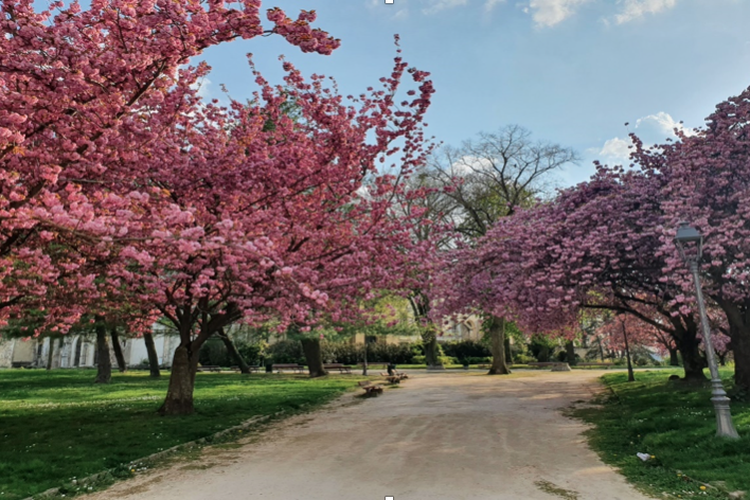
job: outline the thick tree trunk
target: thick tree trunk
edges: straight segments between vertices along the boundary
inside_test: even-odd
[[[734,375],[735,387],[740,388],[746,391],[750,391],[750,332],[745,331],[736,333],[732,337],[731,344],[735,362],[735,371]]]
[[[315,338],[302,338],[301,342],[303,350],[307,363],[310,377],[313,378],[328,375],[328,373],[323,366],[322,352],[319,339]]]
[[[428,369],[435,369],[444,368],[439,358],[439,351],[436,336],[433,335],[428,341],[425,345],[425,361]]]
[[[218,335],[224,344],[233,360],[236,362],[240,369],[241,373],[246,374],[250,374],[251,372],[250,366],[249,366],[241,355],[232,341],[222,328],[219,330]]]
[[[155,378],[160,378],[160,371],[158,357],[153,336],[150,332],[144,333],[144,339],[146,347],[149,365],[150,373],[150,377]]]
[[[367,338],[365,334],[365,338],[363,350],[363,371],[362,375],[367,377],[368,373],[368,356],[367,358],[368,351],[368,347]]]
[[[699,342],[696,336],[697,331],[692,328],[690,328],[673,337],[682,356],[684,372],[684,376],[683,380],[690,382],[705,382],[707,379],[703,371],[704,367],[706,366],[705,361],[699,350]]]
[[[670,360],[669,363],[670,366],[679,366],[678,351],[676,348],[671,348],[673,349],[669,349]]]
[[[101,318],[97,318],[95,326],[96,338],[97,360],[97,375],[95,381],[97,383],[108,384],[111,380],[112,369],[110,357],[110,352],[108,342],[106,326]]]
[[[622,325],[623,337],[624,337],[625,351],[627,359],[628,382],[633,382],[635,381],[630,351],[629,347],[629,343],[626,329],[624,322]]]
[[[116,326],[112,326],[110,332],[113,348],[118,366],[119,372],[125,372],[127,367],[125,361]]]
[[[165,416],[188,415],[194,413],[193,395],[198,362],[198,352],[191,352],[188,347],[181,345],[175,350],[170,377],[168,391],[163,405],[159,408],[158,413]]]
[[[487,374],[492,375],[511,374],[505,360],[505,322],[504,318],[493,317],[489,318],[490,324],[489,331],[491,343],[490,350],[493,357],[492,364]]]
[[[571,367],[577,364],[574,343],[571,341],[567,341],[565,345],[566,351],[566,360]]]

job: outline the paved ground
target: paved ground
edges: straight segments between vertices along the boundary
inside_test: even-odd
[[[564,417],[558,410],[577,400],[588,399],[598,387],[595,381],[599,371],[577,371],[569,372],[527,372],[505,377],[489,377],[479,373],[452,372],[416,375],[381,396],[364,400],[348,395],[314,414],[290,418],[238,449],[206,449],[201,462],[192,462],[144,474],[85,499],[175,500],[234,499],[301,500],[380,500],[389,495],[398,500],[548,500],[562,497],[549,492],[552,487],[569,491],[568,500],[646,500],[585,446],[582,424]]]

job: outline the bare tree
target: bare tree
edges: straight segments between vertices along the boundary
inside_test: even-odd
[[[442,198],[439,202],[444,214],[451,219],[459,237],[469,242],[484,235],[498,219],[511,215],[519,208],[531,206],[551,191],[551,174],[567,164],[576,164],[580,159],[572,149],[546,142],[533,141],[529,130],[517,125],[510,125],[492,133],[481,132],[476,140],[466,140],[460,148],[445,147],[433,154],[428,164],[420,174],[429,180],[430,184],[438,188]],[[506,342],[504,318],[490,318],[488,328],[491,339],[491,351],[494,359],[488,374],[510,374],[505,358]]]

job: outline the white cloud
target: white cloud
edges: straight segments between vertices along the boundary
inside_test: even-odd
[[[505,0],[486,0],[485,2],[484,9],[485,7],[485,12],[490,12],[498,5],[505,2]]]
[[[642,125],[649,123],[655,124],[663,132],[669,135],[674,135],[674,130],[677,129],[684,132],[686,135],[690,136],[696,134],[693,130],[686,128],[680,123],[675,120],[667,113],[662,111],[655,114],[648,115],[644,117],[640,118],[636,121],[636,129]]]
[[[599,155],[614,160],[626,161],[629,157],[630,151],[628,147],[632,144],[628,139],[623,139],[616,137],[606,141],[603,146],[598,152]]]
[[[203,99],[207,101],[211,99],[211,91],[210,87],[212,82],[207,77],[203,77],[194,83],[191,87],[197,90],[197,95]]]
[[[614,16],[614,19],[617,24],[622,24],[642,17],[647,14],[656,14],[672,8],[676,5],[677,0],[620,0],[623,5],[621,12]]]
[[[532,18],[538,27],[550,27],[558,24],[573,15],[579,7],[593,0],[529,0],[529,6],[532,11]]]
[[[423,13],[428,14],[434,14],[442,10],[453,8],[460,6],[466,5],[468,2],[468,0],[429,0],[430,7],[423,9]]]

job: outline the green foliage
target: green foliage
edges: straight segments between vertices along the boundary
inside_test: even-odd
[[[478,358],[491,357],[491,353],[488,346],[483,342],[471,340],[462,340],[460,341],[446,342],[440,344],[445,355],[454,357],[460,360],[467,358]]]
[[[288,340],[282,340],[270,345],[266,350],[266,359],[270,358],[273,363],[286,364],[291,363],[306,364],[301,342],[298,340],[286,339]],[[325,359],[326,357],[324,352],[323,358]]]
[[[599,452],[604,461],[616,467],[631,481],[646,491],[661,497],[663,492],[671,493],[672,497],[722,499],[727,498],[726,491],[750,491],[750,403],[732,402],[732,415],[741,438],[735,441],[715,438],[716,425],[709,387],[697,387],[680,381],[668,382],[670,374],[681,374],[680,370],[661,370],[653,372],[637,372],[637,382],[628,382],[626,373],[609,374],[602,378],[613,396],[603,401],[604,406],[576,410],[574,414],[595,426],[589,433],[591,446]],[[731,386],[731,370],[721,370],[725,385]],[[643,462],[635,456],[639,452],[654,455],[654,459]],[[716,485],[718,489],[708,488],[705,493],[700,491],[700,482]]]
[[[282,410],[291,411],[317,406],[351,388],[361,378],[351,375],[309,379],[303,376],[267,374],[251,376],[225,373],[197,373],[195,396],[196,414],[186,417],[160,417],[156,412],[167,390],[168,378],[152,379],[144,372],[114,373],[111,385],[92,384],[92,370],[63,370],[48,372],[41,370],[1,370],[0,375],[0,416],[3,426],[0,436],[0,499],[18,500],[70,481],[72,477],[81,478],[110,468],[126,472],[125,464],[169,447],[208,436],[258,415],[269,415]]]

